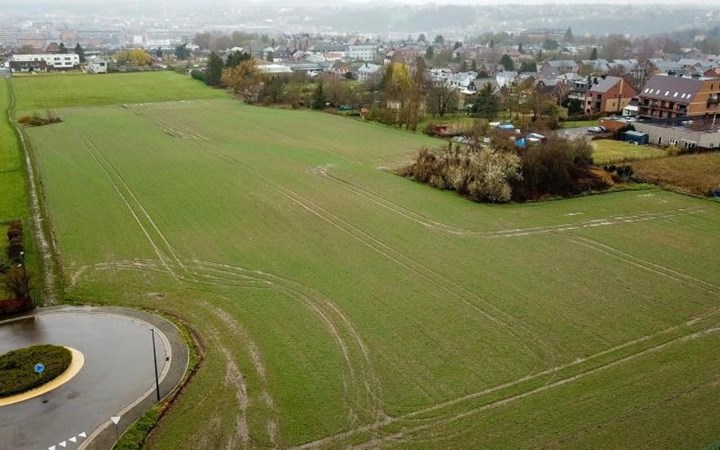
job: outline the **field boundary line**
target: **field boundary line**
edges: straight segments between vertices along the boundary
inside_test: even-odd
[[[531,227],[483,231],[460,228],[432,219],[422,214],[397,204],[371,191],[330,173],[327,165],[312,168],[310,172],[343,187],[348,190],[372,202],[397,214],[437,232],[464,237],[471,237],[475,236],[487,238],[516,237],[541,234],[556,233],[586,228],[590,228],[661,219],[680,216],[687,214],[695,214],[704,212],[705,208],[680,208],[664,211],[631,214],[584,220],[576,222],[536,227]]]
[[[26,191],[29,192],[30,206],[30,217],[37,247],[40,251],[39,260],[41,262],[42,278],[44,282],[44,294],[43,305],[55,305],[58,301],[58,294],[62,294],[62,287],[58,285],[56,273],[61,275],[61,264],[59,264],[59,255],[52,231],[52,225],[43,200],[42,185],[39,172],[36,168],[31,149],[22,130],[13,116],[17,100],[11,77],[7,77],[6,81],[10,100],[6,113],[7,120],[13,128],[17,142],[24,156],[27,185]]]

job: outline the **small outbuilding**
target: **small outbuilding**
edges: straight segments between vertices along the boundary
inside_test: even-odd
[[[89,62],[88,67],[88,72],[98,74],[107,73],[108,69],[108,64],[106,60],[98,58],[93,60]]]
[[[621,134],[621,140],[628,142],[635,143],[638,145],[645,145],[649,143],[649,134],[636,131],[628,131]]]

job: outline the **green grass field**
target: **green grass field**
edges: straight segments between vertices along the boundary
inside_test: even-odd
[[[18,96],[17,111],[29,113],[36,112],[43,113],[47,110],[82,105],[108,105],[124,103],[136,103],[201,99],[226,97],[225,93],[219,90],[209,89],[201,82],[184,77],[172,72],[151,72],[142,74],[126,73],[97,75],[91,74],[57,74],[17,77],[14,81],[17,91],[23,94]],[[140,76],[144,80],[140,83],[136,82]]]
[[[22,158],[15,134],[7,118],[7,112],[10,102],[10,96],[9,87],[6,80],[0,78],[0,194],[0,224],[4,224],[10,220],[24,217],[26,213],[25,182]],[[4,248],[5,244],[3,239],[0,248]]]
[[[636,160],[661,157],[667,155],[666,151],[662,149],[647,146],[635,145],[625,142],[608,139],[599,139],[592,141],[594,147],[593,158],[596,164],[605,164],[627,162]]]
[[[516,448],[539,447],[595,448],[662,447],[703,448],[719,439],[720,286],[717,280],[720,204],[653,189],[521,205],[483,205],[398,177],[384,169],[401,165],[422,145],[435,145],[428,137],[320,113],[249,107],[229,98],[154,104],[167,98],[144,88],[147,75],[129,75],[122,83],[129,92],[145,92],[143,104],[135,105],[113,92],[113,76],[92,88],[68,87],[90,98],[71,109],[61,98],[55,106],[65,122],[27,130],[40,169],[63,263],[68,298],[76,301],[152,308],[185,318],[201,335],[208,353],[202,368],[147,443],[151,449],[292,447],[319,448]],[[27,108],[57,86],[24,79],[17,87]],[[121,105],[92,106],[98,89]],[[81,83],[92,78],[68,77],[55,83]]]

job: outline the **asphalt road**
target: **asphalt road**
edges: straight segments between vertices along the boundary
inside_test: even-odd
[[[151,326],[154,330],[159,374],[170,369],[171,361],[166,361],[166,356],[171,353],[168,340],[159,330],[143,320],[94,309],[67,308],[44,311],[25,319],[0,324],[0,355],[10,350],[35,344],[48,343],[73,347],[85,355],[85,365],[74,378],[55,390],[36,398],[12,405],[0,407],[0,448],[22,450],[56,448],[75,449],[86,439],[77,436],[83,432],[89,437],[113,416],[117,415],[154,388],[154,373]],[[170,388],[166,387],[160,391],[164,396]],[[72,437],[76,437],[77,443],[67,440]],[[66,447],[58,446],[65,440]],[[154,390],[151,397],[155,401]]]

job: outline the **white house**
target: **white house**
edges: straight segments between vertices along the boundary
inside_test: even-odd
[[[274,74],[285,74],[293,72],[291,68],[286,65],[282,64],[274,64],[261,64],[257,66],[258,71],[263,73]]]
[[[30,63],[44,61],[47,66],[57,69],[71,69],[80,65],[79,55],[72,53],[68,53],[66,54],[23,54],[13,55],[10,60],[11,62],[26,63]]]
[[[374,45],[350,45],[349,49],[347,54],[350,60],[369,61],[375,60],[377,52],[377,47]]]
[[[470,94],[474,91],[475,87],[473,83],[476,78],[477,80],[478,74],[472,71],[470,72],[461,72],[451,75],[447,80],[447,84],[452,88],[462,93],[466,94]]]
[[[362,82],[368,81],[370,79],[376,76],[379,76],[382,66],[374,64],[364,63],[357,71],[357,79]]]
[[[97,58],[91,61],[90,61],[87,68],[88,72],[98,74],[107,73],[108,68],[108,64],[106,60],[101,58]]]

